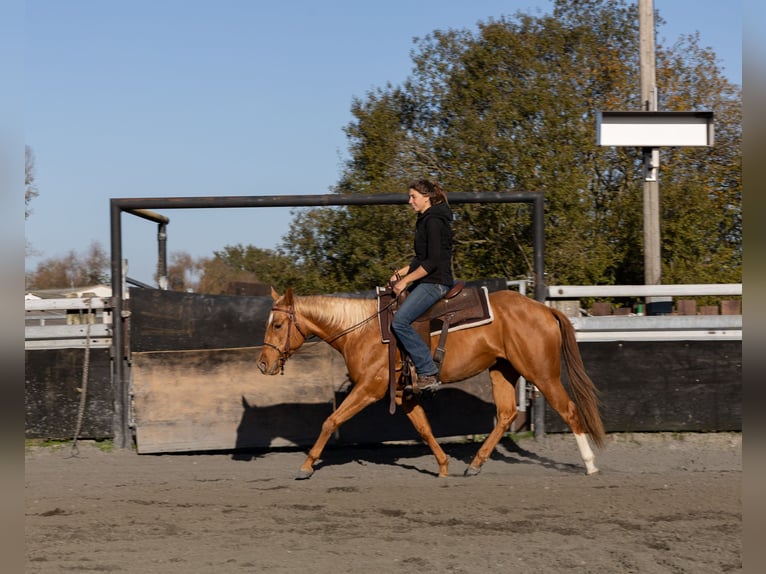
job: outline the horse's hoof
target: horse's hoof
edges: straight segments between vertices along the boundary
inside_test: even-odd
[[[591,469],[586,470],[586,475],[593,475],[598,473],[601,471],[597,468],[594,467]]]
[[[468,466],[464,472],[464,476],[475,476],[479,474],[481,470],[481,468],[471,467],[473,466]]]
[[[312,476],[314,472],[313,470],[309,471],[303,470],[301,468],[295,478],[297,480],[304,480],[308,479]]]

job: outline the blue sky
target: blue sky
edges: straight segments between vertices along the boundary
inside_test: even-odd
[[[543,14],[553,10],[548,0],[390,0],[386,3],[354,1],[177,0],[116,2],[97,0],[29,0],[26,5],[24,120],[26,142],[35,152],[38,196],[31,204],[32,214],[25,226],[26,239],[38,254],[26,259],[27,270],[43,259],[61,256],[73,249],[82,253],[93,240],[109,250],[109,198],[119,197],[325,194],[337,182],[348,146],[342,129],[351,121],[350,104],[376,88],[403,82],[410,74],[413,40],[437,29],[474,29],[477,22],[519,11]],[[287,231],[291,218],[289,208],[226,210],[169,210],[168,249],[205,257],[227,245],[242,243],[271,249]],[[729,80],[742,84],[742,3],[707,0],[655,0],[654,5],[666,23],[658,29],[658,41],[670,45],[682,34],[700,33],[701,44],[714,49]],[[150,284],[156,263],[156,224],[123,214],[123,243],[130,276]]]

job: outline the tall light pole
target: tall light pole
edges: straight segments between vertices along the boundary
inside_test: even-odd
[[[659,166],[659,147],[643,147],[644,174],[643,191],[644,260],[644,269],[645,285],[657,285],[661,283],[661,254],[660,231],[659,186],[658,178]],[[655,33],[653,0],[638,0],[640,45],[639,53],[642,111],[657,112],[658,106],[655,66]]]

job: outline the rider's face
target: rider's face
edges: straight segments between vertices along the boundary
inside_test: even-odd
[[[429,197],[420,193],[416,190],[411,188],[409,191],[409,204],[416,212],[421,213],[425,211],[431,206],[431,202]]]

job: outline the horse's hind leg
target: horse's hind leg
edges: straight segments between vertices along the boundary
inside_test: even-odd
[[[595,465],[595,456],[591,448],[576,405],[570,398],[563,385],[560,378],[557,377],[547,381],[534,381],[537,387],[544,396],[550,406],[558,413],[573,432],[579,450],[588,475],[597,473],[598,469]]]
[[[508,379],[515,380],[519,377],[506,362],[504,365],[491,368],[489,372],[492,385],[493,395],[497,413],[497,418],[495,426],[483,443],[472,461],[465,471],[465,476],[472,476],[478,474],[482,466],[491,455],[504,433],[509,429],[512,422],[516,417],[518,413],[516,402],[515,389]]]

